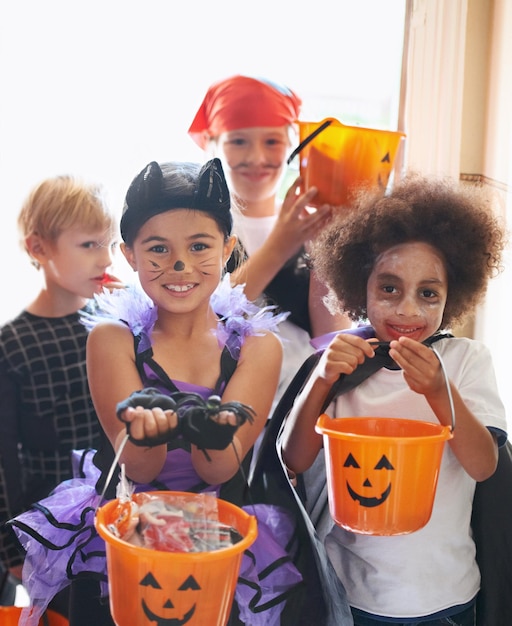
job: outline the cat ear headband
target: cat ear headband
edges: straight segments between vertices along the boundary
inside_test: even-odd
[[[194,189],[189,193],[177,193],[165,186],[165,175],[158,163],[154,161],[148,164],[136,177],[132,182],[127,192],[120,227],[122,237],[125,242],[131,243],[144,223],[158,214],[174,209],[191,209],[203,211],[209,214],[220,224],[227,235],[231,234],[232,224],[232,218],[230,210],[230,195],[221,163],[218,158],[214,158],[203,165],[199,171]]]

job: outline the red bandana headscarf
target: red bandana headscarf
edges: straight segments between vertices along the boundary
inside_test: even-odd
[[[202,149],[206,148],[208,137],[217,137],[223,132],[235,130],[242,128],[287,126],[297,120],[302,102],[298,96],[289,88],[265,79],[258,79],[240,75],[236,75],[217,82],[210,86],[202,103],[188,131],[191,137]]]

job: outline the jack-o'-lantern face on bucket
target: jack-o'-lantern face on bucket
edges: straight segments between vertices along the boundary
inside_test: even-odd
[[[142,611],[147,618],[148,622],[157,624],[155,626],[182,626],[188,623],[192,618],[195,612],[196,606],[196,602],[193,596],[202,589],[192,574],[188,576],[178,588],[172,592],[177,594],[188,593],[192,600],[188,609],[185,613],[179,616],[173,616],[172,613],[175,612],[175,606],[172,601],[171,596],[166,593],[160,583],[152,573],[148,573],[140,582],[140,586],[149,589],[155,589],[154,593],[146,592],[141,601]],[[183,606],[183,599],[180,597],[179,606]]]
[[[431,516],[445,441],[452,437],[450,427],[414,419],[370,416],[334,418],[321,413],[314,428],[323,438],[330,514],[336,524],[345,529],[357,533],[386,536],[411,533],[426,525]]]
[[[258,531],[256,517],[247,513],[240,508],[213,495],[182,492],[163,491],[156,493],[139,493],[133,495],[139,505],[150,503],[156,498],[168,504],[182,507],[184,514],[192,512],[198,521],[216,511],[218,522],[229,529],[234,528],[242,539],[222,548],[197,552],[175,546],[170,550],[161,550],[133,544],[115,536],[108,527],[117,519],[119,502],[113,499],[96,510],[95,525],[99,535],[105,540],[108,574],[108,581],[111,613],[115,624],[139,626],[221,626],[227,622],[231,610],[244,551],[255,541]],[[184,535],[178,526],[179,534],[175,527],[172,536],[176,540]],[[191,528],[196,532],[199,528],[195,525]],[[199,527],[202,531],[204,525],[202,520]]]
[[[343,465],[347,474],[346,486],[351,498],[362,506],[370,508],[379,506],[385,502],[391,493],[391,482],[388,472],[395,469],[388,459],[385,454],[382,454],[375,465],[369,469],[360,466],[353,454],[349,453]]]

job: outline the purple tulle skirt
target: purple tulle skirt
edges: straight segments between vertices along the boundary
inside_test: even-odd
[[[94,450],[74,452],[74,468],[80,467],[81,477],[62,482],[49,496],[10,522],[26,553],[23,571],[23,583],[30,597],[30,606],[23,610],[19,626],[36,626],[51,599],[74,580],[81,577],[93,578],[100,582],[102,593],[108,596],[108,586],[105,544],[94,528],[95,511],[101,503],[95,488],[100,473],[92,462]],[[274,505],[255,504],[243,508],[250,514],[256,516],[258,524],[258,536],[249,553],[244,554],[235,595],[242,621],[253,626],[278,626],[288,592],[301,582],[302,578],[286,548],[290,543],[295,527],[294,521],[288,512]],[[169,484],[169,490],[186,491],[182,479],[179,484]]]

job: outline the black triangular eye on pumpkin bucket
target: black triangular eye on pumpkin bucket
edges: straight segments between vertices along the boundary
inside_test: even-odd
[[[196,580],[191,574],[183,583],[178,589],[181,591],[193,589],[191,590],[200,590],[201,588],[199,584]]]
[[[148,573],[139,583],[141,586],[145,586],[152,587],[156,589],[160,589],[162,588],[152,573]]]
[[[383,469],[394,470],[393,466],[384,454],[376,465],[374,469],[378,470]]]
[[[345,461],[344,466],[345,467],[349,467],[360,468],[359,464],[357,462],[351,453],[349,453]]]

